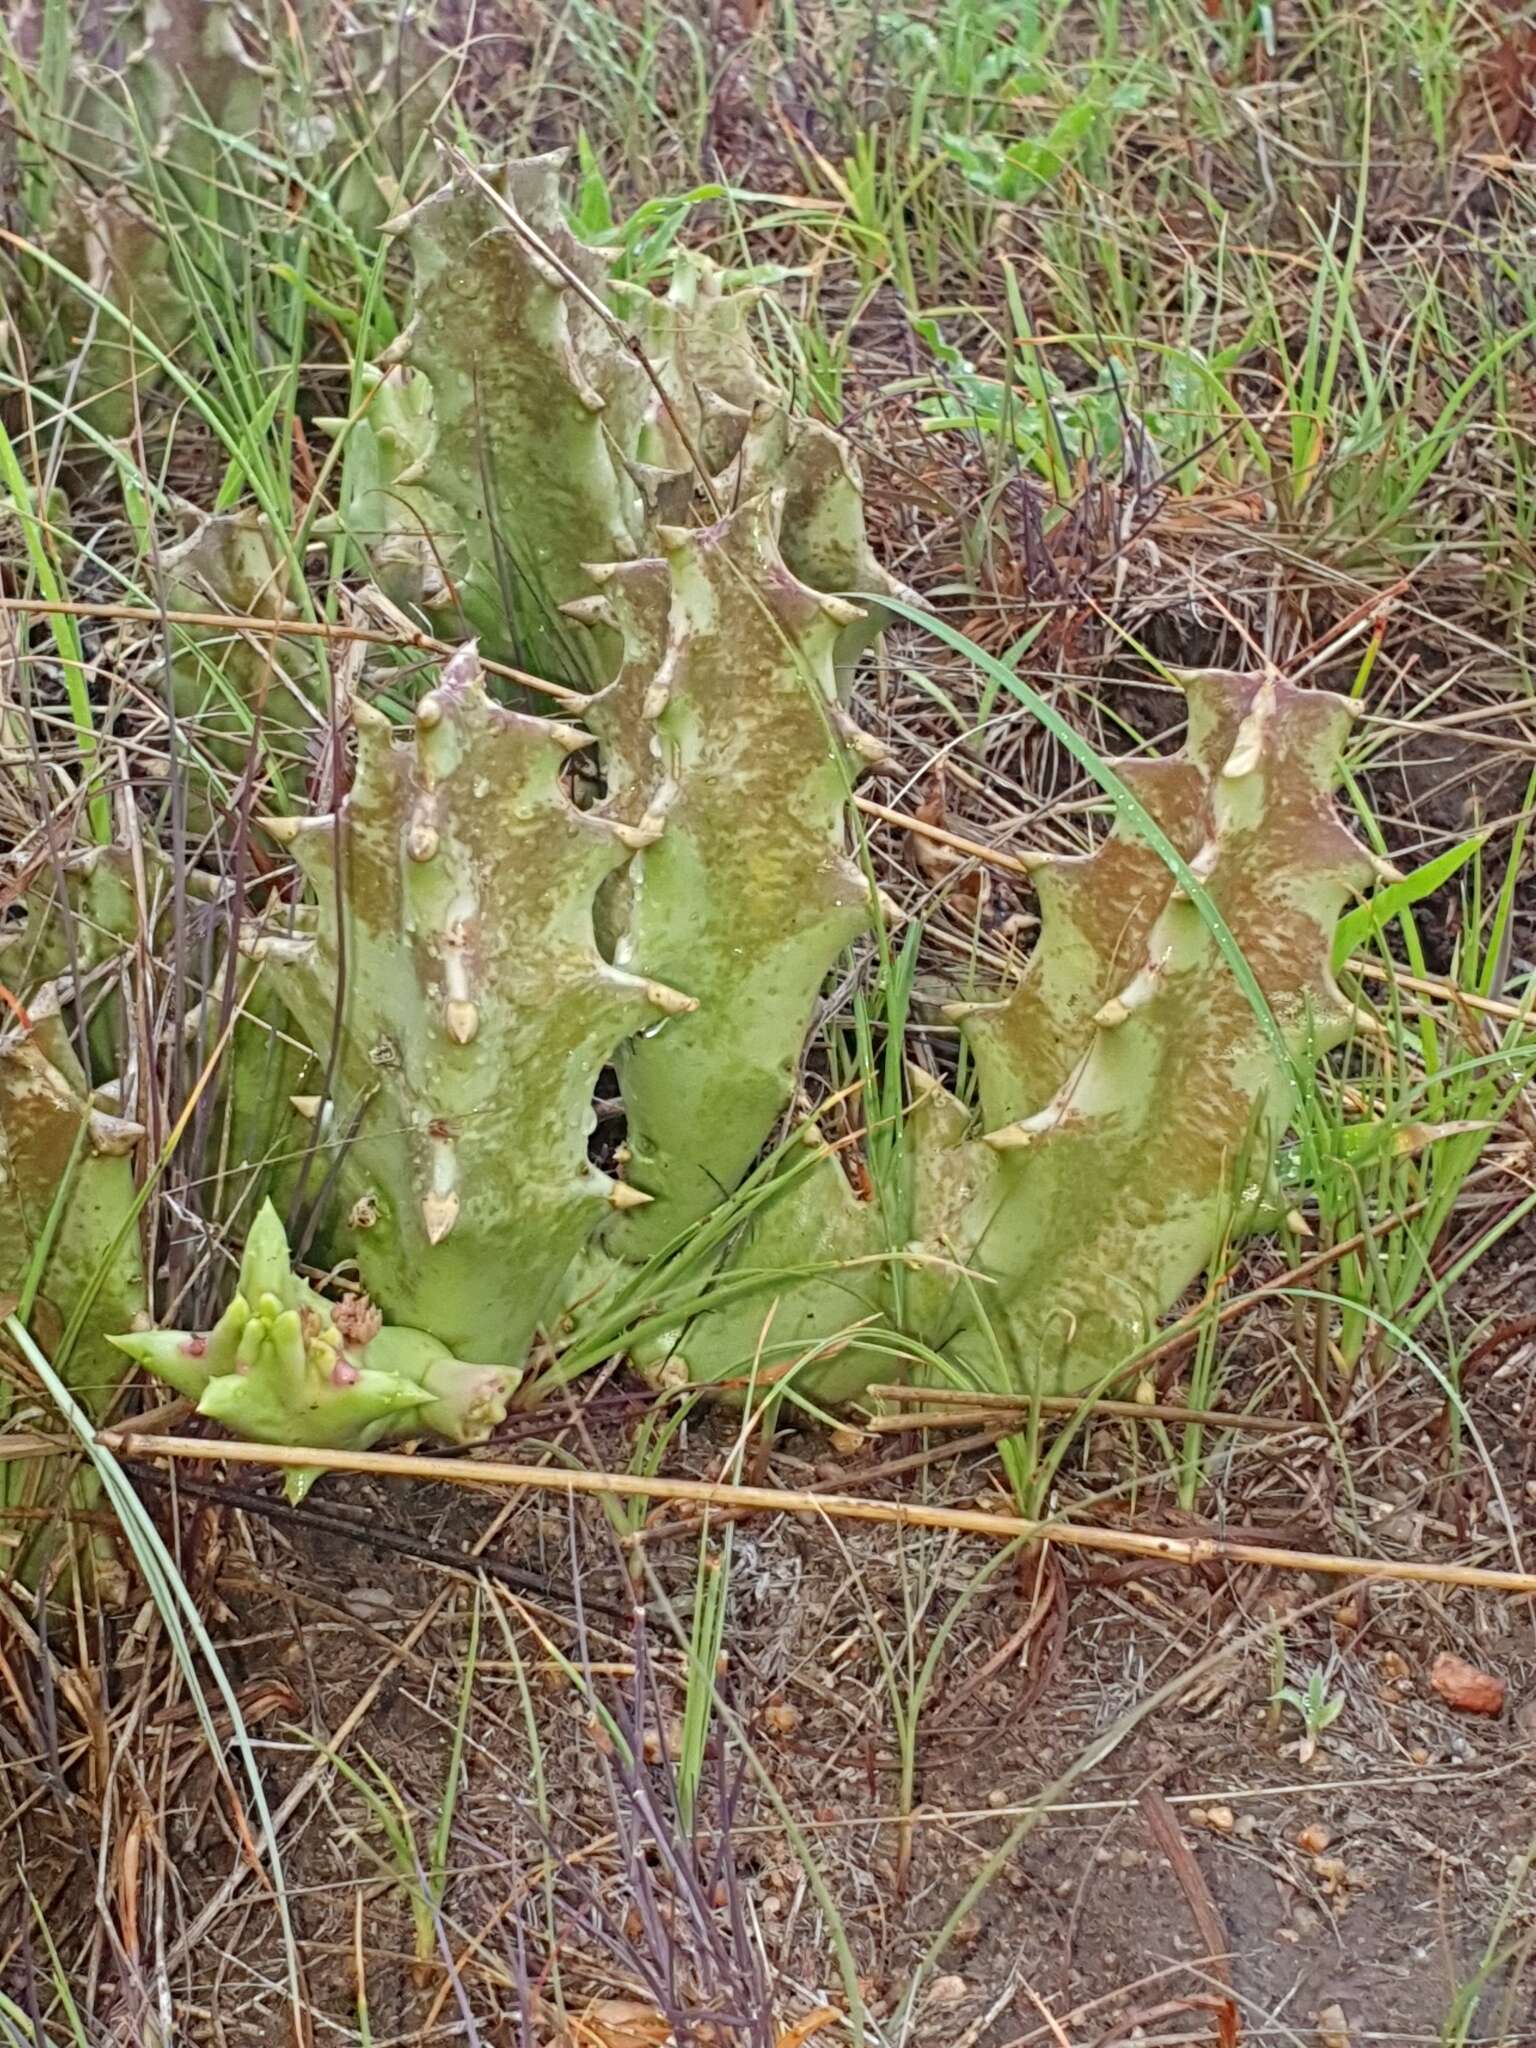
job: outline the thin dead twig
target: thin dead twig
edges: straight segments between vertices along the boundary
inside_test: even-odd
[[[34,616],[59,616],[224,630],[248,637],[308,638],[395,648],[431,654],[446,660],[462,651],[462,645],[440,640],[423,633],[362,627],[335,622],[281,619],[227,611],[196,611],[127,604],[34,599],[0,594],[0,612]],[[513,666],[481,656],[480,664],[485,670],[549,697],[554,702],[570,708],[584,707],[588,700],[582,693],[548,681]]]
[[[869,1396],[910,1406],[933,1407],[937,1412],[914,1416],[872,1416],[858,1426],[869,1434],[970,1427],[1006,1414],[1028,1415],[1033,1408],[1050,1415],[1076,1416],[1086,1414],[1139,1421],[1196,1424],[1266,1433],[1318,1432],[1315,1426],[1282,1417],[1253,1416],[1229,1411],[1192,1409],[1171,1404],[1069,1396],[1039,1396],[1033,1401],[1026,1395],[945,1388],[874,1385],[867,1389]]]
[[[261,1517],[277,1525],[313,1529],[334,1535],[377,1553],[392,1554],[475,1581],[483,1574],[522,1594],[545,1602],[568,1601],[575,1597],[570,1587],[561,1587],[546,1576],[492,1558],[451,1551],[397,1529],[381,1526],[375,1518],[354,1519],[353,1514],[292,1503],[220,1484],[186,1480],[146,1468],[141,1477],[158,1488],[174,1486],[178,1495]],[[583,1590],[580,1603],[590,1611],[613,1620],[627,1619],[628,1610]]]
[[[1232,1948],[1207,1884],[1170,1806],[1155,1785],[1144,1787],[1138,1800],[1143,1820],[1158,1849],[1164,1854],[1186,1899],[1199,1936],[1206,1945],[1206,1965],[1227,1994],[1219,2014],[1221,2048],[1234,2048],[1237,2040],[1237,2013],[1233,1997]]]
[[[890,1502],[865,1497],[623,1473],[574,1470],[397,1453],[342,1451],[165,1437],[135,1437],[108,1430],[99,1439],[117,1455],[133,1459],[160,1457],[366,1474],[467,1486],[667,1501],[726,1511],[817,1516],[971,1533],[1007,1542],[1052,1542],[1068,1547],[1168,1560],[1193,1566],[1211,1563],[1251,1564],[1279,1570],[1484,1590],[1519,1596],[1536,1595],[1536,1574],[1422,1561],[1382,1560],[1209,1538],[1189,1538],[1058,1521],[1041,1521],[971,1509]]]

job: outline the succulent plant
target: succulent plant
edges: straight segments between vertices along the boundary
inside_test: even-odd
[[[66,1381],[89,1412],[100,1417],[122,1375],[105,1340],[144,1310],[148,1296],[135,1214],[136,1192],[132,1155],[144,1136],[143,1126],[101,1106],[93,1096],[51,984],[44,983],[30,994],[28,1016],[0,1037],[0,1290],[20,1294],[44,1243],[48,1246],[37,1282],[34,1327]]]
[[[119,1115],[92,1094],[51,983],[32,989],[29,1012],[0,1038],[0,1287],[25,1315],[29,1330],[79,1403],[97,1421],[105,1418],[126,1370],[111,1348],[111,1334],[147,1311],[147,1285],[139,1234],[133,1154],[145,1136],[142,1125]],[[57,1517],[56,1466],[36,1459],[0,1464],[0,1528],[16,1546],[8,1551],[6,1570],[28,1585],[53,1576],[61,1540],[69,1572],[88,1572],[96,1594],[110,1605],[124,1591],[121,1569],[108,1531]],[[93,1471],[71,1471],[66,1495],[73,1510],[96,1508],[100,1492]],[[4,1419],[18,1419],[18,1396],[8,1369],[0,1386]],[[23,1511],[19,1528],[8,1527],[7,1509]],[[39,1403],[35,1420],[46,1423],[47,1403]]]
[[[879,620],[834,592],[896,590],[865,538],[859,479],[843,440],[790,409],[757,360],[747,321],[750,294],[728,292],[701,258],[681,258],[665,298],[606,278],[607,263],[565,226],[554,155],[483,174],[464,170],[398,224],[415,260],[414,315],[392,366],[374,370],[349,439],[348,525],[368,542],[374,572],[391,597],[424,610],[440,630],[474,628],[498,655],[520,655],[596,688],[588,721],[599,737],[607,816],[627,827],[643,849],[602,896],[598,932],[614,960],[696,995],[698,1010],[661,1033],[632,1036],[619,1055],[634,1187],[655,1198],[653,1211],[626,1213],[609,1235],[633,1255],[657,1247],[734,1187],[784,1111],[820,985],[837,955],[869,923],[871,889],[847,855],[846,790],[877,750],[841,710],[852,658]],[[491,481],[516,477],[516,504],[496,505]],[[542,608],[530,634],[525,600]]]
[[[73,557],[75,549],[70,501],[66,493],[56,486],[40,492],[35,486],[27,485],[20,494],[0,489],[0,575],[25,558],[29,535],[41,528],[53,551],[67,560]]]
[[[49,1014],[64,1006],[76,1021],[73,1037],[90,1086],[108,1085],[121,1073],[128,1017],[117,985],[117,970],[142,925],[158,928],[167,900],[164,869],[150,843],[138,861],[127,848],[93,845],[54,859],[29,857],[16,885],[26,916],[0,933],[0,975],[33,1014]]]
[[[888,1184],[870,1200],[814,1126],[755,1179],[738,1228],[732,1198],[785,1118],[818,998],[839,956],[872,922],[873,882],[849,852],[850,787],[880,750],[847,715],[851,667],[895,587],[872,557],[846,445],[783,401],[751,348],[748,301],[697,260],[680,260],[665,298],[622,281],[564,223],[553,158],[480,173],[465,167],[399,224],[415,260],[414,315],[398,349],[368,374],[347,437],[342,519],[393,601],[584,692],[581,727],[491,700],[473,641],[452,657],[402,726],[354,695],[355,768],[330,816],[271,816],[265,828],[297,865],[240,940],[262,972],[254,1027],[309,1047],[327,1099],[295,1093],[319,1151],[307,1227],[326,1258],[355,1266],[366,1295],[335,1306],[294,1273],[275,1208],[252,1227],[236,1297],[209,1332],[128,1334],[120,1346],[241,1433],[274,1442],[356,1446],[429,1430],[472,1440],[503,1411],[534,1342],[574,1296],[640,1290],[641,1368],[707,1385],[764,1374],[826,1404],[899,1369],[906,1342],[997,1385],[1082,1389],[1121,1366],[1234,1232],[1272,1203],[1271,1164],[1305,1072],[1351,1025],[1328,964],[1339,906],[1374,870],[1330,806],[1347,705],[1270,677],[1191,676],[1184,752],[1122,766],[1131,799],[1095,853],[1036,862],[1043,932],[1024,978],[996,1000],[954,1006],[974,1077],[975,1109],[914,1066]],[[254,618],[282,609],[275,550],[258,520],[238,513],[207,522],[171,560],[168,588]],[[311,685],[296,657],[198,627],[183,650],[218,681],[297,760]],[[588,1151],[596,1087],[614,1070],[627,1127],[605,1173]],[[661,1331],[667,1262],[680,1246],[692,1309]],[[226,1111],[235,1132],[248,1123],[239,1038]],[[123,916],[102,856],[103,921]],[[254,1145],[271,1122],[271,1058]],[[294,723],[272,711],[279,671]]]
[[[242,768],[255,741],[269,777],[281,788],[295,777],[301,789],[309,741],[318,724],[317,702],[323,685],[307,642],[230,624],[171,625],[170,684],[178,719],[195,722],[190,752],[204,751],[224,767]],[[231,621],[292,620],[298,611],[288,591],[289,568],[264,518],[251,506],[209,517],[194,513],[186,538],[164,552],[160,566],[161,593],[167,611],[229,616]]]
[[[412,320],[386,360],[365,374],[362,405],[348,428],[345,524],[365,547],[385,593],[424,612],[439,633],[475,633],[487,654],[583,689],[603,684],[620,659],[616,638],[599,627],[590,642],[572,630],[562,609],[593,594],[588,564],[640,561],[665,552],[661,530],[702,506],[708,518],[773,488],[785,491],[782,550],[790,572],[819,591],[896,589],[865,540],[858,477],[844,443],[820,424],[794,414],[759,365],[745,321],[749,295],[724,292],[711,265],[696,257],[681,259],[666,297],[610,280],[608,258],[572,233],[560,205],[560,152],[479,172],[466,167],[394,224],[414,260]],[[874,623],[859,618],[838,652],[845,662]]]
[[[461,1444],[480,1441],[502,1420],[519,1375],[503,1367],[467,1363],[423,1331],[387,1326],[374,1305],[356,1294],[332,1303],[294,1271],[282,1221],[269,1201],[259,1213],[247,1237],[235,1293],[213,1327],[206,1332],[146,1331],[115,1334],[110,1340],[119,1350],[196,1403],[198,1411],[250,1441],[331,1449],[365,1449],[384,1441],[431,1433]],[[286,1491],[299,1500],[319,1474],[312,1469],[287,1473]]]
[[[561,780],[566,761],[589,742],[579,730],[493,705],[470,647],[450,661],[402,740],[380,713],[357,704],[358,756],[354,784],[334,816],[270,821],[269,830],[290,848],[315,896],[308,932],[261,931],[248,944],[313,1046],[335,1048],[332,1099],[318,1110],[342,1152],[337,1250],[356,1260],[369,1292],[390,1318],[429,1329],[462,1355],[520,1364],[572,1258],[611,1209],[647,1199],[588,1162],[594,1084],[620,1042],[693,1008],[692,997],[605,960],[594,941],[594,905],[601,885],[631,854],[630,828],[575,808]]]
[[[565,226],[555,174],[558,158],[543,158],[453,180],[394,223],[414,258],[413,316],[389,368],[371,379],[362,416],[351,434],[350,461],[361,477],[346,514],[353,531],[373,550],[385,591],[415,599],[444,631],[472,631],[498,660],[523,660],[544,674],[581,683],[580,642],[559,615],[559,605],[591,589],[581,564],[640,554],[647,520],[641,484],[626,461],[645,407],[646,379],[638,363],[613,341],[598,312],[606,265]]]
[[[20,990],[35,990],[68,976],[72,986],[109,960],[117,958],[132,940],[139,921],[134,863],[126,848],[92,845],[59,859],[34,863],[20,887],[26,913],[24,920],[0,933],[0,951],[5,957],[8,984]]]
[[[78,116],[68,128],[69,153],[93,172],[72,222],[59,224],[60,245],[91,286],[164,353],[174,353],[192,332],[193,314],[159,223],[125,190],[124,177],[144,143],[162,165],[161,175],[181,185],[188,198],[216,209],[220,198],[214,176],[218,146],[208,128],[243,136],[256,128],[261,109],[261,76],[241,46],[228,0],[146,0],[126,26],[130,44],[117,63],[87,69]],[[135,386],[156,379],[153,365],[116,322],[104,319],[86,356],[77,397],[98,431],[119,436],[130,431],[136,414]]]
[[[1271,1159],[1294,1107],[1297,1076],[1348,1032],[1353,1018],[1329,971],[1331,934],[1345,896],[1373,879],[1374,863],[1334,816],[1329,797],[1350,708],[1343,700],[1269,678],[1190,676],[1190,736],[1182,757],[1127,766],[1125,781],[1174,845],[1254,975],[1258,1006],[1238,982],[1207,917],[1157,854],[1123,825],[1091,856],[1039,865],[1042,937],[1023,982],[1004,1002],[954,1007],[975,1063],[984,1136],[971,1137],[969,1113],[929,1075],[916,1075],[903,1137],[911,1211],[898,1238],[877,1203],[858,1199],[831,1149],[788,1172],[784,1194],[722,1276],[731,1301],[650,1345],[651,1362],[702,1379],[741,1377],[761,1354],[778,1369],[802,1356],[801,1390],[828,1400],[892,1365],[854,1340],[827,1359],[818,1350],[873,1316],[964,1363],[984,1382],[1067,1391],[1092,1385],[1133,1354],[1247,1211],[1263,1204]],[[743,1296],[741,1280],[761,1271],[761,1289]],[[830,1258],[808,1286],[798,1275]]]
[[[623,878],[624,902],[613,955],[690,991],[699,1008],[661,1033],[629,1040],[616,1061],[628,1118],[629,1179],[655,1201],[610,1234],[631,1254],[655,1249],[731,1191],[748,1169],[787,1103],[816,998],[835,959],[871,921],[871,884],[846,853],[848,790],[861,760],[858,734],[837,704],[833,655],[840,632],[861,614],[849,603],[815,592],[788,571],[778,547],[784,494],[765,492],[706,529],[662,529],[663,558],[597,569],[605,616],[623,633],[628,658],[615,685],[591,704],[613,806],[642,842]]]

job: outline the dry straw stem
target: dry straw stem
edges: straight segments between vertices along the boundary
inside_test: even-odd
[[[1272,1434],[1320,1433],[1318,1426],[1282,1417],[1255,1416],[1219,1410],[1202,1410],[1161,1403],[1065,1396],[1031,1396],[948,1388],[875,1385],[866,1390],[871,1398],[937,1410],[920,1415],[874,1415],[858,1425],[864,1432],[882,1433],[967,1427],[1037,1411],[1054,1415],[1123,1418],[1137,1421],[1203,1425]]]
[[[1482,997],[1443,981],[1417,976],[1372,960],[1353,957],[1347,963],[1352,973],[1380,982],[1391,981],[1400,989],[1451,1001],[1477,1011],[1506,1021],[1527,1024],[1536,1023],[1536,1011],[1530,1001],[1519,1005],[1494,998]]]
[[[1037,1521],[979,1510],[889,1502],[853,1496],[621,1473],[561,1470],[494,1461],[371,1452],[346,1452],[131,1434],[111,1429],[99,1440],[121,1458],[143,1459],[158,1457],[352,1473],[472,1486],[671,1501],[733,1513],[784,1513],[954,1531],[1008,1541],[1047,1541],[1067,1547],[1167,1560],[1194,1566],[1212,1563],[1244,1564],[1337,1577],[1470,1588],[1515,1595],[1536,1595],[1536,1574],[1425,1562],[1368,1559],[1242,1542],[1168,1536],[1056,1521]]]
[[[334,622],[281,619],[226,611],[192,611],[129,604],[50,601],[0,595],[0,613],[40,616],[63,615],[73,617],[182,626],[239,633],[254,637],[298,637],[381,646],[425,653],[447,660],[463,650],[460,646],[419,632],[365,628]],[[550,682],[508,664],[481,657],[480,666],[488,672],[513,681],[568,707],[584,708],[588,701],[584,694]]]
[[[917,837],[942,845],[1003,872],[1024,877],[1030,876],[1041,866],[1041,857],[1014,855],[861,796],[855,796],[854,803],[861,812]]]

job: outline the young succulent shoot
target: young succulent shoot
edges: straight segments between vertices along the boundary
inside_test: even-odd
[[[294,1270],[281,1218],[269,1201],[258,1215],[247,1238],[235,1293],[213,1327],[206,1331],[143,1331],[113,1335],[110,1342],[238,1437],[254,1442],[332,1450],[365,1450],[382,1442],[433,1434],[461,1444],[482,1441],[503,1419],[520,1375],[508,1368],[467,1363],[425,1331],[386,1326],[378,1311],[361,1296],[327,1299]],[[287,1473],[284,1486],[290,1500],[300,1500],[320,1474],[311,1468]]]

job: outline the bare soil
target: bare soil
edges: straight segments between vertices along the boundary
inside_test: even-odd
[[[1528,1612],[1503,1601],[1213,1566],[1199,1572],[1032,1550],[975,1586],[995,1548],[938,1532],[776,1518],[734,1526],[717,1744],[734,1721],[771,1777],[782,1811],[755,1784],[704,1793],[697,1841],[707,1863],[728,1817],[730,1890],[756,1928],[781,2019],[845,2002],[829,1932],[785,1828],[802,1829],[843,1915],[872,2024],[890,2028],[893,2000],[994,1855],[1014,1843],[935,1959],[907,2039],[932,2044],[1213,2040],[1229,1997],[1242,2040],[1326,2042],[1340,2007],[1353,2041],[1435,2042],[1492,1943],[1517,1961],[1490,1971],[1457,2039],[1509,2047],[1536,2040],[1528,1915],[1494,1931],[1536,1821],[1536,1641]],[[645,1816],[612,1780],[592,1701],[606,1701],[649,1759],[641,1775],[664,1818],[683,1703],[682,1649],[696,1581],[697,1529],[654,1511],[642,1545],[621,1547],[599,1507],[332,1478],[314,1499],[321,1514],[358,1516],[356,1538],[259,1514],[180,1506],[189,1573],[261,1741],[273,1800],[316,1776],[282,1833],[284,1878],[309,2006],[353,2039],[360,1959],[374,2040],[417,2041],[459,2024],[455,1979],[485,2040],[523,2042],[512,2015],[554,2000],[537,1873],[553,1850],[565,2000],[652,1995],[641,1965],[605,1946],[603,1919],[638,1936]],[[270,1892],[183,1701],[152,1708],[143,1760],[172,1779],[161,1842],[172,1999],[189,2039],[253,2045],[288,2038],[283,1966]],[[1237,1440],[1218,1454],[1225,1486],[1248,1502],[1242,1534],[1310,1548],[1351,1550],[1358,1516],[1378,1556],[1504,1551],[1497,1516],[1446,1477],[1437,1403],[1399,1387],[1391,1409],[1371,1403],[1348,1431],[1353,1494],[1317,1434]],[[411,1966],[412,1926],[376,1810],[334,1771],[312,1772],[328,1733],[360,1779],[399,1794],[425,1857],[449,1775],[472,1592],[465,1570],[409,1562],[379,1547],[394,1532],[451,1560],[471,1547],[547,1592],[482,1580],[479,1649],[441,1927],[456,1969]],[[1530,1347],[1483,1377],[1475,1421],[1507,1499],[1529,1530],[1536,1472]],[[1122,1425],[1100,1425],[1063,1471],[1061,1502],[1099,1495],[1098,1517],[1187,1530],[1212,1526],[1128,1499],[1124,1479],[1143,1455]],[[953,1457],[881,1482],[865,1449],[838,1468],[838,1483],[915,1498],[999,1504],[995,1466]],[[913,1807],[902,1825],[900,1756],[885,1660],[905,1687],[957,1606],[919,1722]],[[1280,1643],[1288,1684],[1323,1666],[1342,1710],[1308,1763],[1298,1758],[1299,1717],[1272,1704]],[[1444,1649],[1507,1681],[1505,1710],[1492,1720],[1448,1710],[1427,1676]],[[82,1909],[80,1850],[40,1798],[34,1887],[62,1878]],[[771,1468],[785,1485],[813,1484],[830,1469],[823,1440],[781,1438]],[[694,1426],[675,1469],[717,1475],[732,1443],[728,1418]],[[732,1966],[694,1960],[695,2011],[731,2003]],[[107,1683],[122,1698],[137,1682],[132,1619],[115,1627]],[[622,1464],[628,1425],[618,1419],[585,1453]],[[536,1816],[535,1763],[548,1787],[548,1824]],[[590,1696],[551,1653],[588,1668]],[[1089,1769],[1081,1761],[1115,1729],[1124,1733]],[[1182,1675],[1178,1696],[1148,1712],[1154,1693]],[[887,1462],[918,1442],[884,1438]]]

